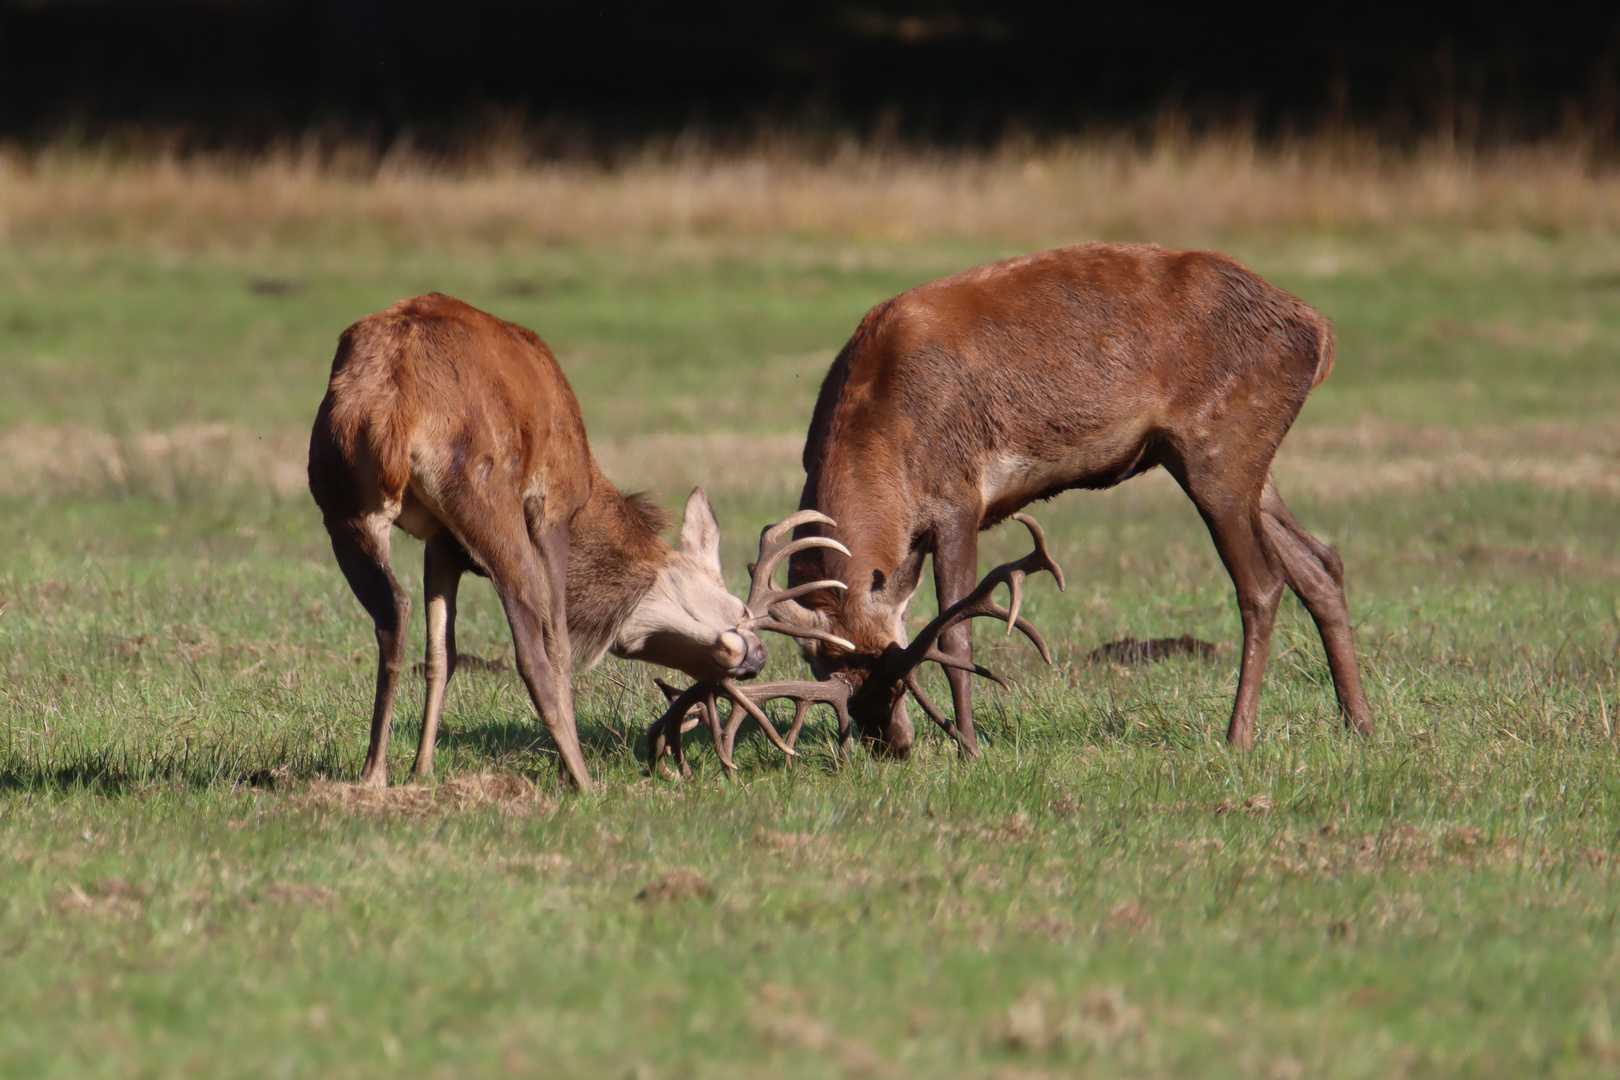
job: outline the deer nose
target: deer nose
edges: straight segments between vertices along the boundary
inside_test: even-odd
[[[716,659],[723,667],[727,668],[733,677],[742,674],[747,667],[750,657],[751,635],[746,635],[736,630],[727,630],[719,637]]]
[[[739,673],[742,677],[749,678],[758,674],[763,670],[768,657],[765,648],[761,642],[755,639],[750,645],[745,659],[739,669]]]

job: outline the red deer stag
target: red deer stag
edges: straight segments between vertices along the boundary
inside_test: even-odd
[[[678,552],[659,536],[665,515],[637,495],[622,495],[592,459],[578,403],[551,353],[535,333],[440,294],[407,299],[357,322],[342,334],[311,437],[308,486],[323,515],[339,567],[375,624],[379,656],[369,749],[360,779],[377,787],[387,784],[386,753],[410,603],[389,566],[391,528],[396,525],[426,542],[424,579],[427,602],[426,701],[414,775],[429,776],[445,688],[456,664],[454,629],[458,581],[467,570],[492,580],[511,627],[518,671],[556,744],[565,774],[583,790],[591,784],[577,735],[569,674],[574,657],[593,663],[605,652],[680,669],[695,678],[714,682],[753,677],[766,659],[744,603],[726,591],[721,577],[718,524],[701,488],[687,501]]]
[[[814,639],[802,646],[817,675],[850,684],[849,712],[873,747],[903,756],[914,738],[904,704],[905,613],[930,553],[939,605],[946,610],[970,592],[976,572],[977,534],[1029,503],[1074,488],[1103,489],[1162,465],[1194,502],[1236,587],[1244,638],[1239,681],[1227,738],[1248,748],[1275,614],[1284,582],[1297,593],[1317,623],[1345,722],[1364,734],[1373,729],[1352,639],[1339,556],[1300,526],[1283,503],[1269,474],[1273,457],[1310,391],[1328,375],[1334,358],[1334,337],[1326,317],[1222,254],[1126,245],[1088,244],[1013,258],[918,286],[870,310],[831,367],[819,394],[803,454],[807,480],[799,506],[834,518],[850,554],[819,546],[794,553],[788,583],[835,577],[849,587],[773,604],[776,620],[850,639],[852,651]],[[977,751],[971,709],[971,637],[964,621],[939,636],[956,713],[954,726],[923,704],[969,755]],[[811,522],[798,533],[815,536],[823,527]]]

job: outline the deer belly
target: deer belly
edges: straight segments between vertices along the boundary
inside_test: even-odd
[[[415,538],[425,541],[437,534],[443,527],[441,520],[418,494],[413,485],[407,488],[401,501],[400,511],[395,520],[396,525]]]
[[[1097,488],[1109,487],[1130,476],[1143,454],[1143,444],[1139,437],[1075,449],[1049,457],[1013,452],[998,454],[985,463],[980,472],[980,489],[985,508],[1016,508],[1036,499],[1049,496],[1061,490],[1080,487]]]

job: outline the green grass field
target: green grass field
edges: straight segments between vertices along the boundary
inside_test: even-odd
[[[1291,596],[1280,617],[1254,752],[1225,748],[1239,622],[1228,582],[1191,506],[1162,475],[1036,507],[1070,580],[1067,594],[1035,581],[1027,611],[1059,646],[1051,669],[986,626],[979,647],[1020,677],[1014,693],[983,692],[984,760],[966,765],[931,731],[910,763],[833,762],[830,724],[817,719],[792,770],[746,735],[734,784],[695,735],[696,777],[680,785],[645,778],[638,734],[659,709],[652,671],[612,660],[578,678],[581,728],[600,795],[566,793],[515,676],[469,670],[450,687],[434,789],[368,800],[345,788],[362,760],[375,654],[369,624],[337,573],[298,469],[337,333],[353,319],[411,293],[438,288],[539,330],[564,362],[609,475],[676,505],[693,483],[708,484],[720,513],[734,587],[761,525],[796,506],[799,443],[822,372],[865,308],[913,283],[1028,247],[1024,244],[666,237],[554,248],[485,238],[176,247],[135,236],[37,235],[0,250],[0,945],[0,1073],[10,1076],[1267,1077],[1611,1075],[1620,1062],[1620,774],[1614,766],[1620,603],[1620,253],[1609,236],[1413,232],[1231,237],[1221,245],[1335,319],[1340,359],[1279,455],[1277,479],[1299,518],[1343,553],[1378,735],[1357,741],[1341,731],[1315,630]],[[1184,633],[1222,645],[1221,660],[1124,669],[1085,658],[1107,640]],[[511,643],[488,585],[463,587],[462,649],[502,659]],[[405,781],[422,690],[408,679],[393,743],[395,781]],[[416,588],[420,546],[399,535],[395,563]],[[1023,542],[1005,529],[987,539],[986,569]],[[774,642],[775,669],[800,670],[789,644]]]

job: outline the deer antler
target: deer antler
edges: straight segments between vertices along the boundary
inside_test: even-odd
[[[669,707],[648,729],[649,751],[649,771],[656,776],[664,766],[662,758],[667,754],[674,756],[679,770],[677,779],[691,774],[679,736],[701,722],[709,726],[718,748],[722,741],[716,705],[714,683],[697,682],[682,691],[657,677],[655,682],[670,703]],[[729,754],[723,754],[722,763],[730,770]],[[687,721],[694,709],[699,715]],[[675,728],[672,739],[670,729],[673,724]]]
[[[660,770],[665,753],[674,757],[682,778],[690,774],[679,735],[702,723],[708,727],[727,777],[736,770],[733,756],[736,736],[745,717],[752,716],[777,748],[791,760],[797,756],[794,745],[812,704],[830,705],[838,719],[841,751],[850,741],[851,722],[846,704],[853,689],[843,680],[835,677],[820,681],[782,681],[744,687],[730,680],[717,684],[700,682],[682,691],[658,678],[654,680],[671,705],[648,729],[650,769]],[[779,698],[796,702],[795,718],[785,738],[779,734],[760,704]],[[722,726],[717,705],[721,697],[733,704],[727,721]]]
[[[709,728],[727,776],[736,770],[732,757],[735,738],[744,716],[753,716],[772,743],[792,759],[796,755],[793,747],[811,704],[828,704],[838,717],[841,750],[849,743],[851,722],[847,704],[854,689],[836,674],[821,681],[785,681],[744,687],[734,682],[697,683],[682,692],[658,679],[658,684],[672,704],[649,728],[649,768],[659,770],[664,753],[672,752],[683,776],[689,773],[678,735],[701,722]],[[904,687],[931,718],[958,743],[966,745],[960,730],[934,704],[923,688],[917,672],[924,662],[974,673],[1008,689],[1008,681],[993,670],[937,649],[938,638],[954,624],[976,617],[996,617],[1024,634],[1049,664],[1052,656],[1043,636],[1021,615],[1023,581],[1030,573],[1050,572],[1064,590],[1064,575],[1047,548],[1043,532],[1035,519],[1021,513],[1012,516],[1030,530],[1035,550],[1022,558],[999,566],[986,575],[969,594],[936,616],[905,649],[893,649],[873,676]],[[832,642],[853,651],[855,646],[832,634],[762,617],[772,604],[823,588],[845,588],[842,582],[827,580],[776,591],[769,578],[780,560],[795,551],[817,546],[846,551],[837,541],[819,536],[786,543],[782,539],[791,528],[803,523],[836,524],[816,511],[801,511],[762,532],[760,559],[751,566],[752,582],[748,607],[752,615],[749,625],[786,634]],[[790,699],[797,704],[793,725],[783,739],[760,706],[764,701]],[[734,703],[723,727],[717,708],[720,696]],[[1001,607],[992,597],[1003,584],[1009,589],[1009,607]]]
[[[759,558],[750,565],[751,587],[746,606],[751,616],[741,625],[750,628],[771,631],[830,643],[852,652],[856,647],[846,639],[828,632],[776,619],[771,614],[771,606],[823,589],[847,589],[846,583],[835,579],[823,579],[783,589],[776,589],[772,578],[777,565],[785,558],[799,551],[817,547],[831,548],[847,556],[851,554],[844,545],[829,537],[805,537],[789,542],[785,538],[797,525],[813,523],[837,526],[832,519],[814,510],[802,510],[761,531]]]
[[[1042,635],[1026,620],[1020,617],[1023,581],[1029,574],[1044,571],[1052,573],[1061,591],[1066,588],[1063,572],[1049,553],[1041,526],[1027,514],[1018,513],[1011,516],[1029,529],[1035,549],[1023,558],[999,566],[986,575],[970,593],[936,616],[899,655],[894,662],[895,674],[902,677],[930,660],[944,667],[970,671],[1007,687],[1006,680],[990,670],[936,649],[939,637],[952,626],[973,617],[994,617],[1007,623],[1009,636],[1015,627],[1035,645],[1044,661],[1051,663],[1050,651]],[[1010,603],[1006,609],[994,601],[993,594],[1002,585],[1008,586]]]
[[[823,681],[784,681],[744,687],[729,679],[719,683],[698,682],[682,692],[659,679],[655,681],[671,704],[648,730],[650,768],[659,769],[666,751],[674,756],[683,776],[689,773],[679,735],[700,723],[708,727],[727,776],[736,770],[732,755],[736,735],[745,717],[753,716],[771,742],[791,760],[796,755],[793,746],[810,706],[818,703],[830,705],[838,716],[841,746],[847,744],[851,725],[846,705],[852,689],[849,684],[837,678]],[[776,568],[786,558],[799,551],[822,546],[850,555],[846,547],[831,537],[806,537],[790,541],[786,539],[797,526],[814,523],[836,527],[834,520],[814,510],[801,510],[762,530],[758,560],[750,564],[751,584],[746,606],[750,615],[740,626],[826,642],[854,652],[854,644],[836,634],[774,618],[771,607],[825,588],[846,589],[846,584],[833,578],[777,589],[772,579]],[[781,736],[759,704],[776,699],[793,699],[798,707],[786,740]],[[722,727],[717,704],[722,697],[733,704],[726,722]]]

